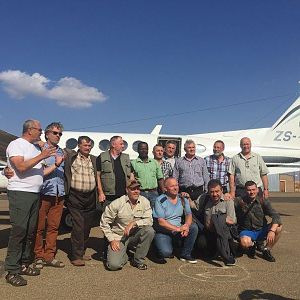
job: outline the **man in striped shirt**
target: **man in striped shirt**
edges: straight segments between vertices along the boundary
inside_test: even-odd
[[[207,168],[209,173],[210,179],[217,179],[221,181],[223,192],[224,194],[228,192],[227,185],[229,181],[228,174],[229,167],[231,158],[225,156],[223,152],[224,152],[225,146],[224,142],[220,140],[216,140],[213,146],[213,155],[208,156],[204,158],[206,163]]]

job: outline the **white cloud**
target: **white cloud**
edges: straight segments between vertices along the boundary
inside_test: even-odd
[[[33,95],[39,97],[50,99],[56,101],[58,105],[76,108],[89,107],[95,102],[102,102],[106,100],[106,98],[104,94],[96,88],[85,85],[78,79],[71,77],[66,77],[62,78],[57,82],[53,82],[39,73],[35,73],[31,75],[17,70],[9,70],[0,72],[0,82],[4,90],[13,98],[18,99],[22,99],[28,96]]]

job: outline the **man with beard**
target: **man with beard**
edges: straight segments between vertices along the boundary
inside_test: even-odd
[[[225,145],[223,141],[219,140],[216,140],[213,146],[213,155],[208,156],[204,158],[206,163],[207,168],[209,173],[210,179],[217,179],[221,181],[223,192],[224,194],[228,192],[227,185],[228,181],[229,183],[228,173],[230,162],[230,158],[224,155],[224,153]]]

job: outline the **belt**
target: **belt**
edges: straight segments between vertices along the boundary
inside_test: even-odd
[[[146,192],[152,192],[157,191],[157,188],[153,188],[155,189],[140,189],[141,191]]]

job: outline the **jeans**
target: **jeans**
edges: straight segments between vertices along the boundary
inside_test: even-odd
[[[154,239],[155,244],[157,248],[159,256],[162,257],[168,257],[172,255],[173,251],[173,244],[176,243],[180,242],[182,239],[183,243],[183,244],[180,255],[182,257],[187,257],[191,256],[191,253],[193,249],[198,233],[198,226],[194,223],[192,223],[190,227],[188,236],[186,237],[182,237],[180,233],[174,233],[170,231],[170,233],[168,234],[160,233],[156,233]]]
[[[150,201],[151,208],[154,208],[155,204],[155,202],[157,198],[159,195],[157,191],[141,191],[141,193],[140,194],[145,197]]]

